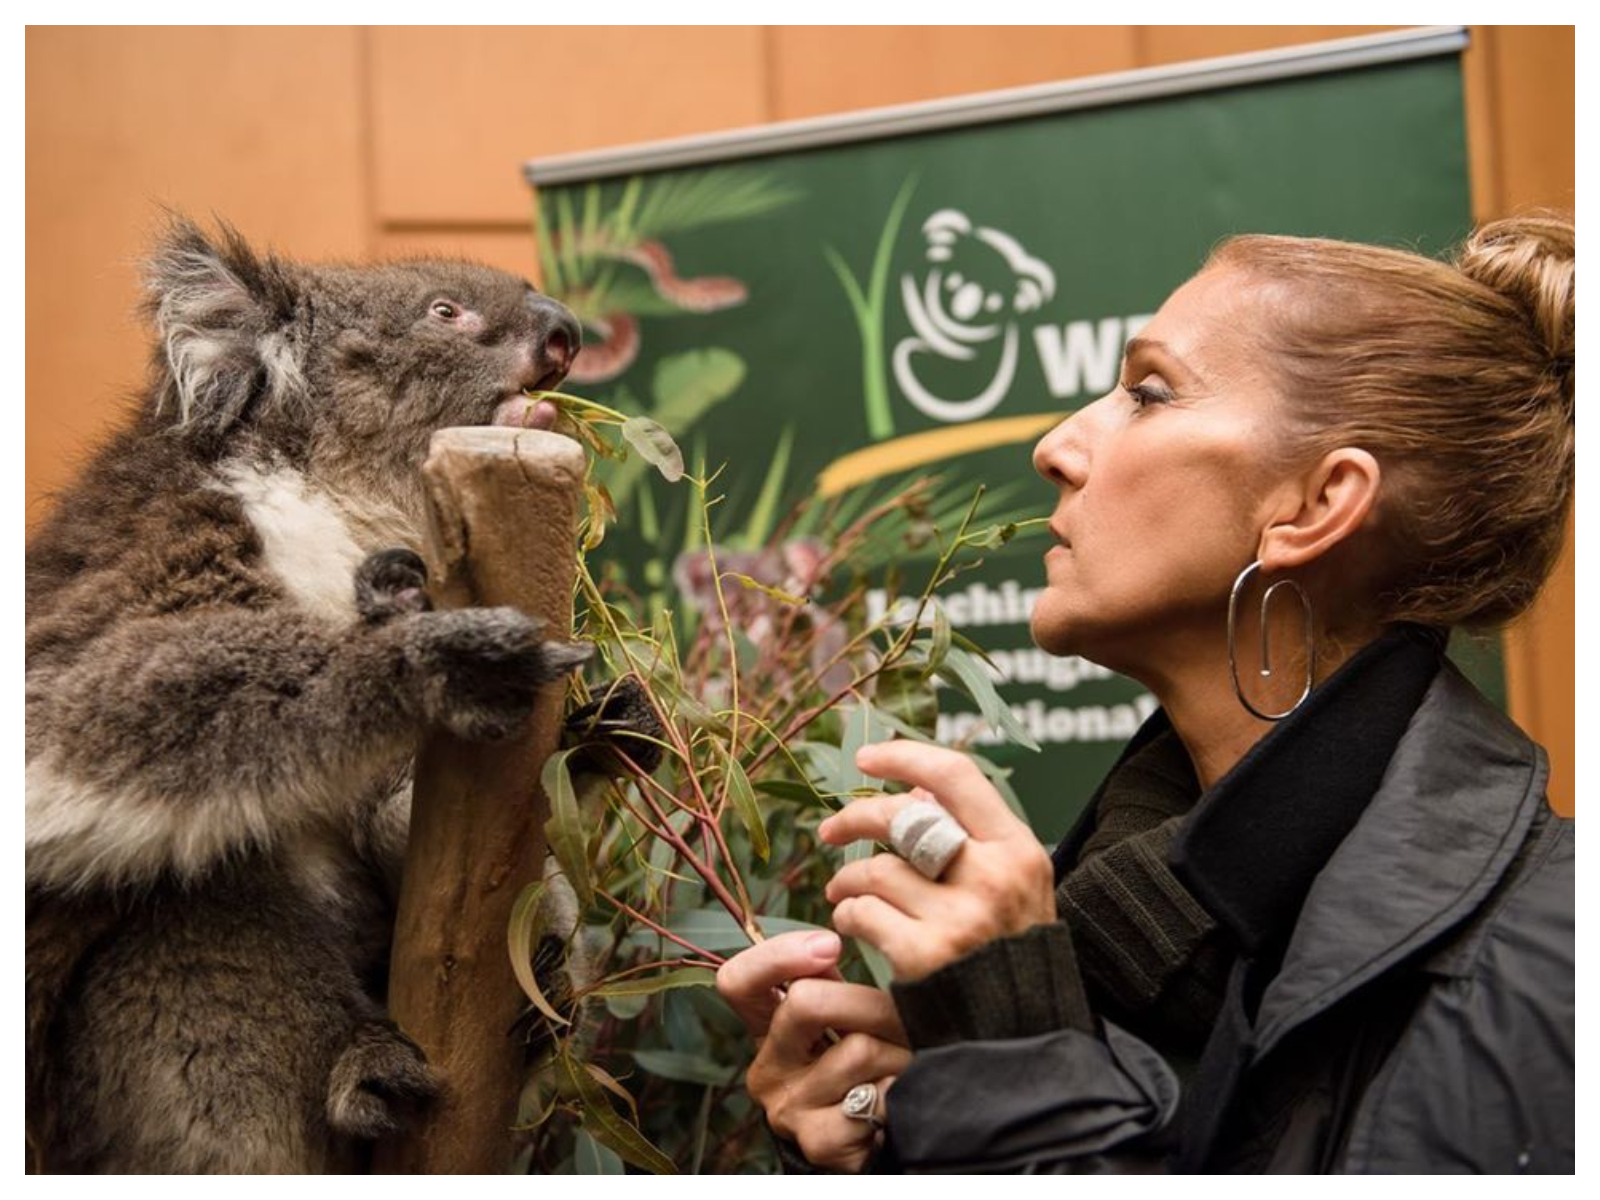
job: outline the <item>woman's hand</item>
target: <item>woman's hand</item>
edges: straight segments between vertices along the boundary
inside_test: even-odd
[[[855,800],[820,825],[818,835],[829,844],[842,845],[865,838],[887,843],[890,823],[901,808],[916,798],[936,798],[970,835],[938,881],[928,880],[898,855],[884,853],[844,866],[829,883],[825,895],[835,905],[834,926],[842,934],[865,939],[885,955],[900,981],[917,980],[992,940],[1057,920],[1051,859],[1027,825],[1017,818],[968,755],[906,739],[865,746],[857,753],[857,766],[868,775],[914,784],[916,791],[903,795],[880,795]]]
[[[858,1084],[875,1083],[879,1092],[878,1117],[883,1116],[882,1097],[912,1057],[892,999],[883,991],[842,981],[835,970],[842,945],[835,934],[825,933],[784,933],[730,958],[717,972],[718,989],[750,1031],[759,1048],[747,1074],[747,1087],[777,1134],[798,1144],[805,1157],[817,1167],[845,1171],[860,1171],[879,1141],[876,1124],[845,1115],[841,1102]]]

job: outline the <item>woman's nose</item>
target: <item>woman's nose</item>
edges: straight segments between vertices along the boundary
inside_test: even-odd
[[[1045,434],[1036,445],[1033,454],[1033,465],[1038,473],[1057,487],[1081,488],[1087,475],[1086,428],[1085,409],[1068,417]]]

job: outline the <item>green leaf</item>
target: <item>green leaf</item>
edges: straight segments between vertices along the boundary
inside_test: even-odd
[[[952,649],[937,674],[961,689],[977,704],[981,713],[990,725],[1006,734],[1011,740],[1028,749],[1038,752],[1040,748],[998,694],[987,672],[974,657],[958,649]]]
[[[576,1134],[574,1154],[574,1172],[581,1175],[619,1175],[626,1173],[621,1155],[602,1145],[585,1129],[580,1128]]]
[[[902,665],[878,673],[873,682],[873,719],[881,726],[887,723],[884,718],[892,715],[900,722],[914,727],[930,735],[936,731],[939,710],[938,699],[934,686],[921,667],[909,661]]]
[[[754,785],[757,791],[771,796],[775,798],[808,806],[825,803],[824,798],[807,783],[787,780],[768,780]]]
[[[619,1154],[625,1161],[656,1174],[676,1174],[676,1168],[670,1159],[647,1140],[641,1132],[618,1114],[600,1086],[585,1070],[567,1054],[558,1056],[559,1079],[564,1089],[578,1100],[583,1109],[581,1125],[595,1140]]]
[[[931,602],[932,616],[932,628],[925,669],[925,673],[931,677],[943,664],[952,644],[952,627],[942,605],[936,600]]]
[[[727,755],[724,760],[724,771],[728,786],[728,795],[750,836],[752,848],[762,861],[766,861],[770,853],[770,845],[764,818],[745,770],[735,757]]]
[[[1026,823],[1030,820],[1019,798],[1010,783],[1011,769],[1001,767],[981,755],[969,752],[969,756],[1000,794],[1014,814]]]
[[[646,996],[664,991],[681,988],[714,986],[715,975],[707,969],[690,967],[674,970],[655,975],[630,977],[595,988],[592,995],[610,998]]]
[[[845,729],[840,748],[840,770],[835,782],[841,785],[831,790],[846,792],[864,786],[875,786],[855,765],[856,754],[863,746],[887,740],[891,732],[886,723],[879,719],[871,704],[863,703],[848,709],[845,722]]]
[[[1016,522],[999,525],[993,525],[974,533],[967,534],[961,541],[965,547],[980,549],[997,549],[1006,544],[1015,536],[1018,527]]]
[[[683,477],[685,468],[682,454],[671,434],[658,422],[648,417],[630,417],[621,427],[622,436],[644,459],[656,467],[668,482],[676,482]]]
[[[629,1021],[638,1018],[649,1005],[650,997],[641,995],[631,995],[629,996],[609,996],[605,998],[605,1007],[610,1014],[620,1020]]]
[[[674,715],[689,722],[694,727],[703,729],[723,737],[731,735],[731,729],[726,718],[715,712],[697,699],[681,692],[673,697],[672,707]]]
[[[722,579],[735,581],[745,588],[758,591],[779,602],[798,607],[807,605],[809,601],[807,597],[801,596],[786,592],[776,587],[764,584],[746,574],[724,570],[720,575]]]
[[[543,994],[533,967],[534,950],[542,934],[540,902],[545,886],[541,880],[526,886],[515,901],[508,928],[508,950],[515,977],[529,999],[542,1014],[557,1025],[571,1024],[550,1003]]]
[[[705,1057],[671,1050],[641,1050],[633,1051],[634,1059],[642,1069],[654,1075],[677,1081],[718,1086],[730,1083],[738,1071],[736,1067],[717,1063]]]
[[[541,773],[541,785],[551,805],[551,817],[545,825],[546,842],[585,910],[595,902],[589,877],[587,839],[583,830],[575,791],[567,761],[576,748],[557,751],[547,760]]]
[[[881,989],[888,989],[894,978],[892,966],[884,955],[875,947],[863,939],[855,938],[854,942],[875,984]]]

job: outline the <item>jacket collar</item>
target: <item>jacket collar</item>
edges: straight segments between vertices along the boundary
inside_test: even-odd
[[[1270,732],[1232,772],[1200,799],[1174,852],[1174,870],[1244,947],[1259,946],[1293,925],[1281,966],[1263,996],[1255,1021],[1257,1053],[1402,959],[1433,945],[1472,914],[1506,872],[1542,803],[1549,769],[1543,751],[1480,694],[1419,630],[1396,630],[1357,655],[1309,699],[1303,710]],[[1295,742],[1338,736],[1349,729],[1341,751],[1361,760],[1365,791],[1340,786],[1329,811],[1312,811],[1296,799],[1315,788],[1322,810],[1324,778],[1279,770],[1273,761]],[[1102,787],[1055,854],[1058,877],[1074,865],[1092,830]],[[1110,774],[1158,739],[1171,736],[1171,724],[1159,709],[1136,734]],[[1283,860],[1285,828],[1301,819],[1311,819],[1315,856],[1302,843],[1294,853],[1295,871]],[[1412,698],[1396,701],[1394,687]]]
[[[1313,882],[1280,969],[1264,994],[1256,1023],[1258,1056],[1288,1032],[1404,959],[1436,944],[1473,914],[1507,871],[1544,801],[1549,768],[1544,752],[1480,693],[1447,661],[1429,688],[1393,754],[1382,781],[1362,817]]]
[[[1440,667],[1443,647],[1441,636],[1416,626],[1400,626],[1365,646],[1318,688],[1292,716],[1271,728],[1224,777],[1202,795],[1171,849],[1170,862],[1176,876],[1229,932],[1246,956],[1282,948],[1315,879],[1356,824],[1379,788],[1391,757]]]

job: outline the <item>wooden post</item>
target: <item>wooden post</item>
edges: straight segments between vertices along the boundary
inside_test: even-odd
[[[506,743],[465,743],[439,731],[427,736],[417,756],[409,842],[394,940],[389,993],[389,1013],[444,1076],[445,1092],[410,1136],[378,1146],[374,1170],[413,1173],[504,1173],[513,1157],[511,1127],[524,1074],[521,1050],[507,1035],[526,1003],[508,962],[507,929],[515,898],[542,870],[548,802],[538,787],[540,768],[559,738],[563,688],[552,684],[541,697],[526,732]],[[553,433],[497,427],[443,429],[433,436],[424,473],[430,508],[429,588],[436,607],[512,605],[543,619],[555,639],[570,636],[576,531],[584,471],[584,456],[577,442]]]

